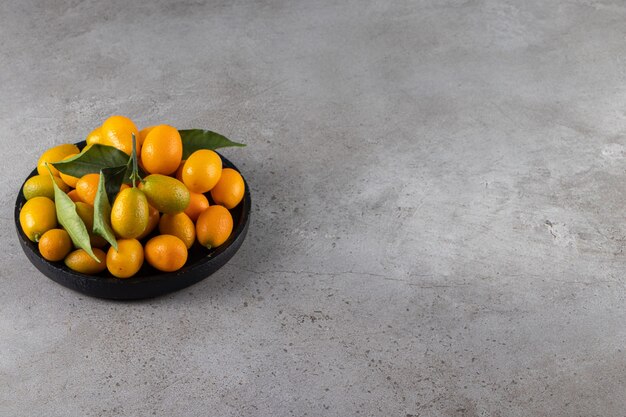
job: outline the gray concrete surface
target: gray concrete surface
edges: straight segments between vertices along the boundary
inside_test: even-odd
[[[2,217],[0,263],[0,416],[67,416],[623,416],[626,408],[626,209],[626,5],[621,1],[499,1],[493,0],[355,1],[113,2],[109,1],[0,2],[0,104]],[[181,128],[206,127],[250,144],[247,148],[224,151],[241,167],[251,186],[254,203],[250,235],[235,259],[208,280],[178,293],[145,302],[123,303],[88,298],[52,283],[29,264],[17,243],[12,214],[15,193],[41,152],[55,143],[81,139],[107,116],[118,113],[133,117],[140,127],[164,121]]]

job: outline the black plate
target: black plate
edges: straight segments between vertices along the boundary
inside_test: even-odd
[[[36,268],[49,278],[66,287],[93,297],[122,300],[141,299],[154,297],[182,289],[203,280],[218,270],[233,257],[244,241],[248,230],[251,202],[249,188],[246,182],[243,201],[236,207],[230,211],[233,217],[233,232],[224,244],[210,251],[196,243],[190,248],[186,264],[178,271],[170,273],[161,272],[149,266],[146,261],[137,275],[127,279],[120,279],[112,277],[107,270],[97,275],[85,275],[67,268],[63,262],[49,262],[40,255],[37,244],[29,240],[23,232],[19,222],[19,213],[26,200],[21,187],[15,205],[15,222],[18,238],[27,257]],[[224,167],[239,170],[227,159],[220,155]],[[82,149],[85,145],[85,141],[75,144]],[[26,180],[32,176],[37,175],[37,171],[33,170]],[[210,199],[209,192],[206,196]]]

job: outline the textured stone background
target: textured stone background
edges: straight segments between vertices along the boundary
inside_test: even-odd
[[[63,416],[181,415],[198,416],[623,416],[626,403],[625,205],[626,201],[626,7],[623,1],[455,0],[146,2],[53,0],[0,2],[0,139],[2,146],[0,289],[0,415]],[[121,303],[88,298],[53,283],[31,266],[20,249],[14,230],[13,209],[16,191],[42,151],[56,143],[78,141],[110,114],[128,114],[140,127],[164,121],[180,128],[206,127],[249,144],[247,148],[224,151],[242,170],[250,184],[254,203],[250,234],[236,258],[208,280],[178,293],[145,302]]]

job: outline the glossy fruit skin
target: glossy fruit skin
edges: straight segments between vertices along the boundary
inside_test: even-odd
[[[76,202],[75,204],[77,213],[87,228],[88,232],[92,232],[93,226],[94,208],[93,206],[83,202]]]
[[[232,209],[238,205],[242,201],[245,190],[245,183],[240,173],[233,169],[229,168],[223,168],[220,179],[216,185],[211,189],[210,193],[213,200],[216,204],[222,205],[228,209]]]
[[[149,205],[149,212],[148,223],[143,233],[136,238],[140,240],[147,236],[158,226],[160,219],[160,214],[158,210],[150,205]]]
[[[160,125],[153,128],[147,135],[141,149],[141,157],[142,165],[148,173],[155,174],[169,175],[174,173],[181,163],[183,151],[182,141],[178,130],[171,126],[165,125]]]
[[[82,202],[82,201],[79,196],[77,191],[74,189],[70,191],[67,194],[73,202]]]
[[[139,133],[136,126],[129,118],[123,116],[115,115],[110,117],[102,124],[101,131],[103,138],[113,146],[121,150],[129,155],[132,153],[132,134],[134,134],[137,139],[137,152],[140,153],[140,145],[138,142]]]
[[[38,161],[37,166],[37,170],[40,175],[48,175],[48,171],[45,164],[47,161],[51,172],[54,176],[59,176],[59,172],[51,163],[60,161],[67,156],[70,155],[78,154],[80,151],[76,145],[70,144],[61,144],[45,151],[41,156]]]
[[[107,241],[102,237],[93,233],[94,215],[94,207],[86,203],[82,202],[76,202],[76,211],[79,216],[85,225],[90,237],[90,242],[92,247],[102,248],[107,245]]]
[[[89,204],[93,206],[99,183],[99,174],[92,173],[85,175],[79,179],[76,185],[76,190],[81,200],[82,201]]]
[[[22,190],[25,197],[28,200],[38,196],[42,196],[54,200],[54,189],[50,175],[47,173],[43,175],[36,175],[28,179],[25,183]],[[55,182],[63,192],[69,191],[69,187],[57,176],[53,176]]]
[[[181,268],[186,262],[188,254],[187,249],[184,242],[176,236],[168,235],[159,235],[149,240],[145,246],[145,258],[150,265],[156,269],[166,272],[172,272]]]
[[[190,191],[198,193],[205,193],[209,191],[216,185],[220,178],[222,170],[222,163],[221,159],[217,153],[213,151],[203,149],[195,152],[187,159],[183,167],[182,174],[183,182]]]
[[[188,215],[190,219],[194,222],[196,222],[198,218],[203,211],[210,206],[209,202],[207,198],[204,194],[190,192],[190,202],[184,213]]]
[[[33,242],[38,242],[41,236],[47,231],[57,227],[57,220],[55,204],[50,198],[38,196],[31,199],[25,203],[20,212],[20,224],[25,235]]]
[[[142,145],[145,140],[145,139],[148,134],[155,126],[148,126],[150,127],[146,127],[139,131],[139,133],[138,142]]]
[[[182,182],[183,181],[182,176],[183,169],[185,164],[186,160],[181,160],[181,162],[178,167],[174,176],[176,179]]]
[[[118,278],[127,278],[131,277],[137,273],[143,264],[144,258],[144,251],[140,242],[135,239],[117,239],[118,250],[112,247],[108,250],[106,258],[106,267],[112,275]]]
[[[67,254],[72,250],[72,242],[68,233],[62,229],[50,229],[42,235],[39,241],[38,246],[40,253],[46,260],[54,262],[63,260]]]
[[[159,230],[162,235],[172,235],[177,237],[183,241],[188,250],[193,244],[195,240],[195,226],[192,220],[184,213],[170,214],[164,214],[161,218],[159,224]]]
[[[200,215],[196,223],[196,234],[198,242],[203,246],[210,249],[222,245],[229,237],[233,228],[233,221],[232,216],[228,210],[224,207],[219,205],[212,205],[204,211]]]
[[[121,191],[116,198],[111,211],[111,224],[114,231],[117,235],[123,238],[128,239],[136,238],[142,234],[148,225],[149,211],[148,202],[144,193],[140,190],[136,188],[128,188]]]
[[[60,178],[61,178],[66,185],[72,188],[75,188],[79,178],[68,175],[63,173],[59,171]],[[66,160],[74,156],[75,155],[69,155],[62,159]]]
[[[139,187],[145,194],[150,204],[162,213],[173,214],[182,212],[188,207],[190,197],[189,192],[183,183],[174,178],[159,174],[153,174],[144,178]]]
[[[77,272],[90,275],[100,273],[106,269],[106,255],[100,248],[92,248],[93,252],[100,261],[98,264],[87,252],[82,249],[78,249],[72,252],[65,257],[65,265],[69,268]]]
[[[91,132],[89,134],[86,139],[86,141],[87,145],[100,144],[106,145],[110,145],[110,142],[109,142],[104,138],[101,127],[97,127]]]

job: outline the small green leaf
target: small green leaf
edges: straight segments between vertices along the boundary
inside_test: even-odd
[[[204,149],[214,150],[219,148],[236,146],[237,147],[247,146],[245,144],[234,142],[220,134],[208,130],[196,129],[190,129],[188,130],[179,130],[183,145],[183,159],[187,158],[197,150]]]
[[[102,237],[111,244],[114,249],[118,250],[117,242],[110,224],[111,212],[111,206],[107,197],[107,192],[105,184],[105,174],[102,169],[100,172],[100,178],[98,187],[94,202],[94,217],[93,232]]]
[[[98,144],[94,144],[86,151],[64,161],[53,163],[53,166],[63,173],[69,175],[79,178],[90,173],[99,173],[103,168],[117,167],[126,164],[129,159],[129,155],[114,147]]]
[[[91,247],[89,234],[84,223],[77,213],[75,204],[68,195],[59,188],[55,181],[52,181],[54,189],[56,212],[58,221],[65,229],[68,233],[74,245],[84,250],[95,260],[100,264],[100,261],[93,252]],[[53,177],[48,167],[50,176]]]

